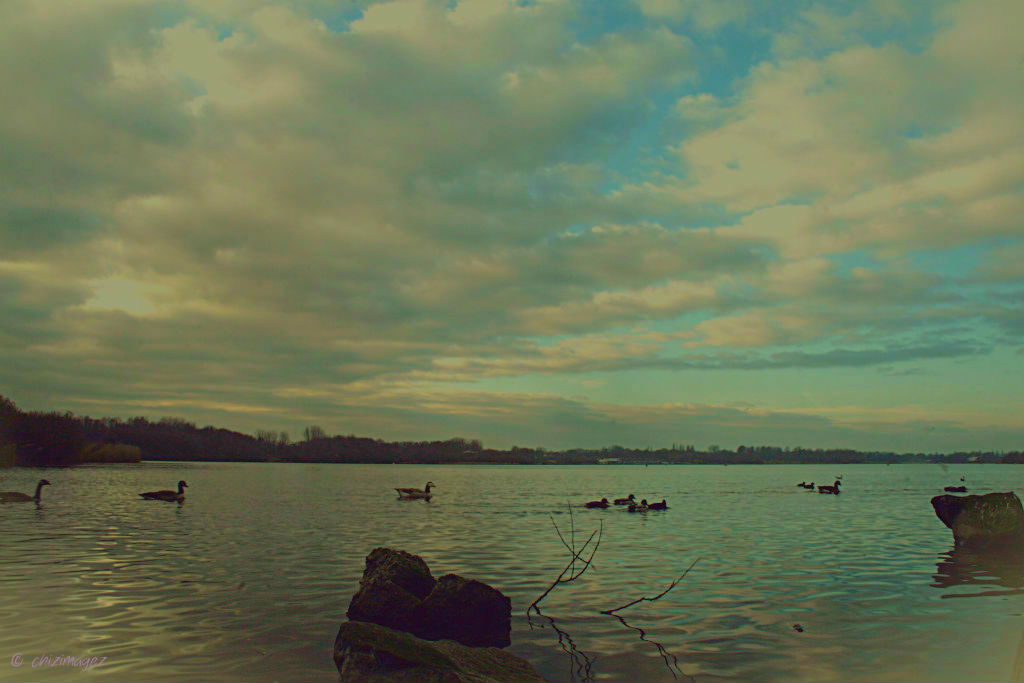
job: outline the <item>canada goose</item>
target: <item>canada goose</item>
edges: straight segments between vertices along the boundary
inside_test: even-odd
[[[629,505],[635,503],[635,494],[629,494],[629,496],[625,498],[619,498],[614,500],[614,505]]]
[[[607,508],[609,505],[607,498],[603,498],[599,501],[592,501],[585,503],[585,508]]]
[[[431,496],[431,487],[437,485],[432,482],[428,481],[423,489],[409,488],[395,488],[400,498],[415,499],[424,499],[429,500]]]
[[[648,505],[648,509],[653,510],[664,510],[668,508],[667,503],[665,499],[660,502],[655,502]]]
[[[839,488],[841,483],[839,480],[836,480],[832,486],[822,485],[817,486],[818,492],[824,494],[833,494],[838,495],[840,492]]]
[[[143,498],[150,500],[160,500],[172,502],[181,502],[185,499],[184,488],[188,486],[184,480],[178,482],[178,488],[177,492],[170,490],[163,490],[147,492],[138,494]]]
[[[44,485],[50,485],[49,481],[45,479],[41,479],[37,485],[34,496],[30,496],[24,493],[11,491],[5,492],[0,492],[0,502],[27,502],[31,501],[40,502],[41,490]]]
[[[628,508],[628,512],[646,512],[649,508],[646,499],[642,499],[640,504],[630,504]]]
[[[967,489],[966,486],[945,486],[943,490],[947,492],[960,493],[966,493]]]

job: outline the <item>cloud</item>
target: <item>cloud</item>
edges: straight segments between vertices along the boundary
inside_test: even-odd
[[[848,12],[805,3],[770,10],[728,2],[636,3],[599,27],[577,2],[354,2],[70,3],[16,1],[0,8],[0,81],[9,102],[0,116],[0,338],[10,351],[0,375],[5,391],[28,407],[107,406],[120,411],[178,409],[239,425],[276,415],[293,425],[343,409],[353,425],[393,430],[401,415],[424,431],[478,423],[499,434],[497,415],[525,400],[514,420],[539,434],[612,434],[593,425],[623,411],[534,391],[479,396],[480,414],[452,388],[502,378],[629,382],[629,371],[820,370],[928,362],[928,372],[957,376],[942,359],[986,359],[1019,332],[1021,163],[1019,64],[1010,5],[1001,16],[974,3],[928,6],[867,2]],[[917,267],[911,255],[926,248],[1000,244],[968,277]],[[740,398],[705,388],[694,404],[723,405]],[[544,411],[558,413],[582,432],[559,427]],[[368,407],[338,400],[344,390]]]

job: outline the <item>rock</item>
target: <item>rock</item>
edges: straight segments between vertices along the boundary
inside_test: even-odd
[[[468,579],[450,573],[440,578],[434,588],[417,610],[418,627],[413,633],[428,640],[451,639],[470,646],[486,646],[507,647],[510,643],[511,615],[511,600],[499,591],[479,581]]]
[[[1012,492],[996,492],[983,495],[973,495],[963,496],[943,495],[932,498],[931,502],[938,518],[953,531],[955,545],[975,548],[1007,546],[1024,542],[1024,509],[1018,497]]]
[[[450,574],[435,580],[425,562],[415,555],[386,548],[375,548],[366,559],[366,565],[359,589],[350,602],[347,613],[350,620],[368,622],[404,631],[429,640],[451,639],[468,646],[488,646],[505,647],[510,644],[511,616],[511,601],[499,591],[481,582]]]
[[[364,571],[364,579],[368,576],[388,579],[401,587],[419,599],[424,599],[433,589],[436,583],[425,561],[420,557],[407,552],[381,547],[373,549],[366,559],[366,567]]]
[[[376,548],[366,557],[366,564],[359,589],[350,602],[346,615],[353,620],[369,622],[406,631],[417,631],[416,609],[433,588],[436,582],[422,558],[406,552],[383,548]]]
[[[494,647],[467,647],[450,640],[427,641],[400,631],[367,622],[350,621],[340,625],[334,648],[334,659],[341,681],[359,683],[402,681],[461,683],[509,682],[520,681],[540,682],[544,680],[528,662],[517,656]]]

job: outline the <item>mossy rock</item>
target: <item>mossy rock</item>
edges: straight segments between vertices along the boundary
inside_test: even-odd
[[[1017,545],[1024,542],[1024,509],[1019,498],[1012,492],[995,492],[983,495],[954,496],[949,494],[932,498],[931,502],[938,518],[953,531],[955,544],[961,546],[980,548]]]

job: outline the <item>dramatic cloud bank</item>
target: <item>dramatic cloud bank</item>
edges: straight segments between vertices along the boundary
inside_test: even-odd
[[[26,409],[66,409],[93,415],[172,415],[246,431],[321,425],[328,431],[393,439],[478,438],[495,447],[770,443],[902,450],[1019,449],[1024,441],[1024,404],[1018,384],[1024,365],[1024,94],[1019,2],[797,2],[536,0],[249,1],[13,0],[0,5],[0,269],[0,391]]]

